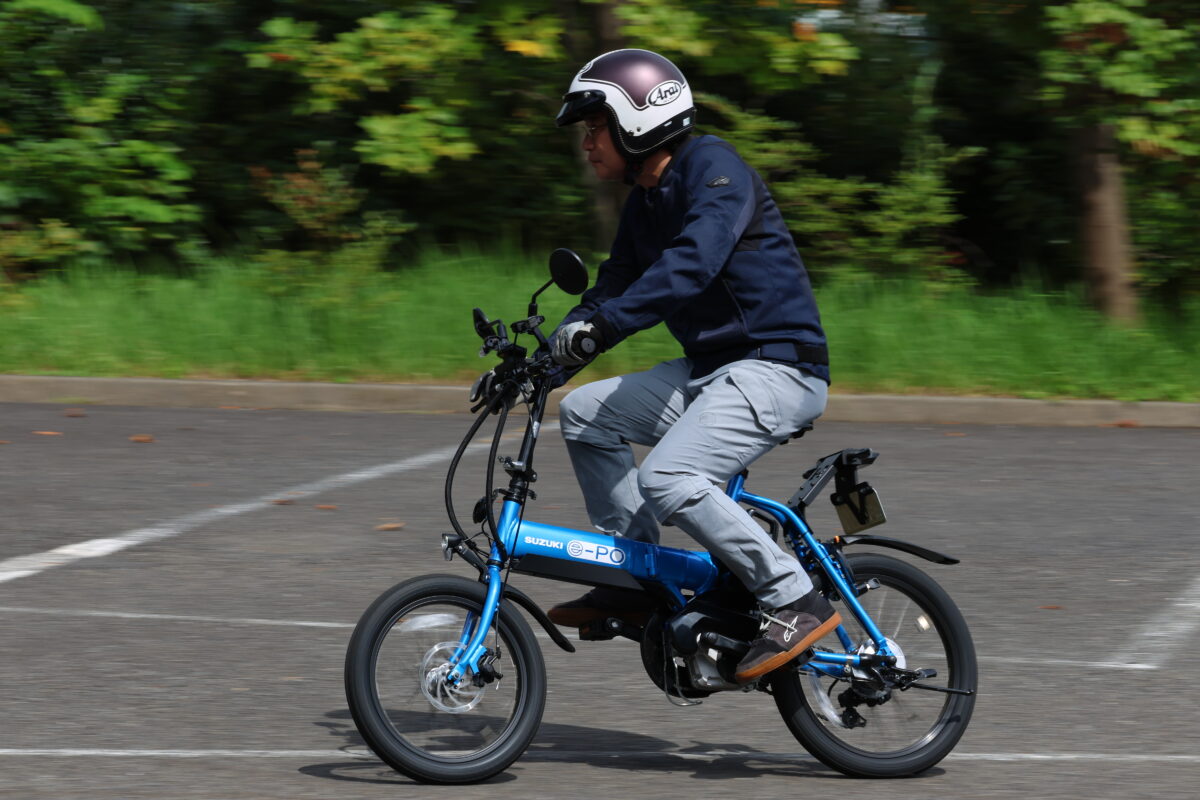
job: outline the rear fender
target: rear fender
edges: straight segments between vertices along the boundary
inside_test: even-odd
[[[872,545],[901,551],[924,559],[934,563],[951,565],[960,563],[960,560],[928,548],[898,539],[870,534],[854,534],[836,537],[835,543],[841,547],[845,547],[858,544]]]

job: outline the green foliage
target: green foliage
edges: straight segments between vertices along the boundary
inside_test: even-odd
[[[952,262],[954,256],[940,242],[940,236],[957,218],[945,174],[949,166],[971,153],[951,153],[932,135],[917,136],[901,168],[886,182],[871,181],[859,176],[839,178],[822,174],[817,168],[818,152],[800,138],[796,125],[736,108],[731,102],[702,93],[697,100],[706,111],[714,112],[726,124],[710,129],[732,142],[766,179],[790,229],[798,236],[808,270],[819,276],[851,281],[869,275],[923,278],[932,289],[970,281]]]
[[[1067,104],[1067,110],[1083,122],[1116,122],[1118,135],[1142,153],[1200,156],[1200,21],[1194,17],[1194,3],[1138,0],[1077,0],[1064,5],[1047,7],[1047,26],[1060,38],[1057,46],[1041,54],[1048,83],[1046,94],[1049,100]]]
[[[1139,262],[1139,275],[1142,285],[1175,306],[1184,301],[1183,296],[1200,297],[1200,227],[1196,224],[1200,205],[1200,183],[1194,177],[1194,169],[1181,169],[1178,162],[1157,159],[1149,163],[1140,163],[1137,171],[1131,171],[1127,187],[1133,224],[1133,239]]]
[[[688,74],[741,76],[756,92],[777,92],[792,89],[798,84],[815,81],[820,75],[840,75],[846,73],[847,63],[857,57],[857,51],[840,34],[820,31],[795,21],[795,4],[754,0],[734,0],[718,3],[697,3],[678,0],[628,0],[618,5],[615,13],[624,22],[623,33],[634,44],[665,53],[684,55],[700,69]]]
[[[103,29],[103,21],[98,13],[90,6],[70,0],[11,0],[3,5],[2,12],[6,15],[17,15],[23,12],[33,15],[43,15],[56,17],[64,21],[92,30]]]
[[[28,233],[39,219],[57,219],[89,243],[65,250],[43,235],[19,245],[1,245],[5,250],[28,249],[30,241],[47,242],[39,259],[26,258],[25,263],[46,262],[83,249],[116,253],[143,250],[158,242],[173,240],[199,219],[199,209],[186,200],[193,171],[180,157],[181,147],[157,134],[175,129],[175,123],[162,117],[164,99],[150,97],[151,75],[134,71],[109,71],[91,61],[88,55],[109,33],[93,7],[66,0],[25,0],[0,5],[0,69],[7,77],[0,89],[0,221]]]
[[[1129,166],[1129,209],[1142,284],[1172,292],[1200,290],[1200,226],[1196,226],[1196,203],[1200,195],[1193,178],[1200,165],[1200,20],[1196,19],[1194,3],[1177,0],[1076,0],[1046,9],[1048,27],[1057,37],[1056,45],[1041,54],[1047,85],[1044,96],[1060,109],[1069,125],[1112,124],[1124,146],[1122,161]]]
[[[30,271],[43,265],[81,254],[89,249],[89,245],[78,232],[59,220],[52,219],[42,221],[39,225],[11,224],[0,231],[0,309],[19,307],[27,300],[18,290],[20,282],[30,277]]]
[[[480,152],[467,119],[473,116],[471,89],[483,81],[470,79],[490,42],[488,34],[495,36],[507,51],[543,58],[559,53],[552,43],[561,31],[553,19],[533,24],[517,17],[518,5],[503,5],[499,17],[486,23],[482,14],[470,15],[446,4],[426,3],[414,5],[407,13],[387,12],[359,20],[357,29],[336,35],[330,42],[317,41],[318,26],[285,18],[269,20],[262,29],[272,39],[248,55],[250,66],[289,70],[304,81],[309,95],[297,105],[297,114],[330,113],[363,100],[367,91],[386,95],[394,112],[371,110],[357,121],[367,136],[354,146],[364,160],[400,173],[429,174],[442,158],[465,160]]]
[[[598,42],[587,34],[587,18],[602,10],[593,2],[560,3],[556,0],[489,0],[468,5],[413,1],[361,18],[348,28],[332,29],[318,18],[275,17],[261,25],[268,40],[250,47],[246,57],[252,69],[289,77],[299,89],[291,105],[313,131],[313,139],[339,142],[339,164],[380,166],[372,188],[422,198],[420,223],[434,235],[493,237],[498,227],[540,241],[564,243],[590,239],[579,223],[588,213],[589,187],[579,180],[580,166],[572,135],[555,130],[552,123],[562,91],[575,69],[598,51]],[[627,45],[656,47],[680,59],[696,83],[709,74],[731,76],[760,92],[815,79],[821,69],[832,73],[836,61],[853,56],[839,36],[794,29],[789,10],[754,3],[704,4],[695,11],[681,4],[633,2],[612,5]],[[345,122],[352,119],[359,135],[347,135]],[[764,48],[773,54],[769,63],[760,58]],[[688,54],[709,55],[690,62]]]
[[[390,293],[376,291],[377,277],[386,268],[391,251],[402,234],[411,229],[391,213],[373,212],[357,215],[365,193],[353,187],[350,177],[340,170],[323,167],[316,150],[297,152],[299,170],[277,176],[262,167],[254,171],[254,178],[262,193],[291,219],[299,230],[299,247],[287,249],[269,246],[252,257],[257,268],[248,280],[253,288],[291,308],[304,310],[312,316],[315,324],[335,324],[328,314],[352,307],[375,309],[395,299]]]
[[[333,32],[319,22],[283,18],[268,20],[262,27],[269,40],[251,47],[246,62],[254,69],[289,76],[299,88],[291,111],[303,116],[314,140],[338,142],[338,164],[353,167],[369,164],[383,169],[358,173],[369,177],[374,196],[387,193],[420,200],[410,204],[421,212],[421,222],[435,234],[481,236],[501,226],[548,234],[570,225],[569,216],[582,213],[583,193],[574,180],[574,161],[565,137],[553,129],[554,104],[566,79],[561,42],[565,23],[554,2],[493,1],[474,4],[411,2],[356,20],[349,29]]]
[[[543,256],[465,251],[423,252],[406,271],[370,274],[360,296],[388,297],[388,302],[332,304],[319,310],[265,293],[259,264],[225,260],[210,261],[189,277],[141,276],[121,269],[71,270],[25,287],[18,303],[0,312],[0,372],[185,377],[267,377],[322,380],[454,380],[466,384],[495,361],[476,357],[480,341],[472,329],[469,310],[473,305],[507,321],[524,314],[530,293],[545,280]],[[816,290],[830,338],[835,390],[844,391],[1112,398],[1127,400],[1200,401],[1200,373],[1193,368],[1200,354],[1200,304],[1191,301],[1169,317],[1150,308],[1142,324],[1134,329],[1111,328],[1075,294],[1031,288],[992,294],[951,289],[936,298],[914,280],[868,280],[822,285]],[[576,380],[584,381],[644,368],[679,354],[679,346],[662,326],[640,333],[602,357]],[[539,297],[540,310],[552,319],[566,311],[575,299],[551,289]]]
[[[699,127],[731,138],[768,179],[813,271],[825,276],[912,275],[944,288],[969,273],[990,286],[1036,270],[1065,282],[1078,273],[1076,185],[1070,170],[1073,128],[1096,120],[1118,126],[1142,283],[1170,297],[1200,287],[1197,169],[1200,164],[1200,24],[1188,0],[1058,0],[1049,4],[995,0],[925,0],[905,5],[864,0],[620,0],[411,0],[238,2],[230,0],[0,0],[0,257],[11,274],[43,270],[82,257],[140,264],[190,263],[189,251],[262,245],[264,273],[317,303],[317,284],[355,270],[336,261],[358,259],[368,272],[402,264],[416,225],[424,241],[590,246],[597,198],[581,163],[574,133],[555,130],[552,121],[571,75],[585,61],[611,46],[649,46],[675,59],[705,98]],[[907,37],[872,22],[880,7],[907,13]],[[320,203],[285,183],[298,174],[328,194]],[[317,148],[321,154],[316,171],[295,167],[295,152]]]

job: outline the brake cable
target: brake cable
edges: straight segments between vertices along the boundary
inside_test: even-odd
[[[451,461],[444,486],[444,500],[450,522],[456,533],[466,540],[470,538],[459,522],[453,506],[452,487],[457,468],[470,442],[492,411],[492,406],[503,397],[498,394],[481,412],[464,437]]]
[[[489,453],[485,486],[486,519],[491,529],[491,539],[500,551],[502,561],[507,561],[507,555],[499,533],[494,514],[494,473],[499,445],[509,410],[507,402],[503,402],[504,392],[497,392],[497,399],[501,401],[496,429]]]

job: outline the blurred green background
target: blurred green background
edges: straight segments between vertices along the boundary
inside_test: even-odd
[[[698,131],[727,137],[767,179],[811,271],[831,341],[835,390],[1200,400],[1200,26],[1194,0],[1081,0],[1070,2],[759,0],[489,0],[446,2],[191,0],[0,0],[0,372],[376,380],[444,380],[479,371],[468,320],[472,305],[505,319],[521,313],[551,247],[572,246],[594,266],[611,238],[624,188],[594,183],[578,153],[579,133],[552,125],[563,92],[577,68],[600,52],[622,47],[652,48],[677,61],[698,96]],[[658,330],[641,334],[597,364],[595,375],[635,369],[678,351]],[[560,314],[569,304],[560,297],[545,307]]]

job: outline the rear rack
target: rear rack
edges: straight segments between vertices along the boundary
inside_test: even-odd
[[[804,482],[789,500],[787,505],[800,515],[818,497],[831,478],[836,478],[834,502],[838,506],[840,497],[843,501],[858,493],[860,485],[857,476],[857,467],[871,465],[879,456],[878,452],[865,448],[848,448],[828,455],[820,459],[814,467],[803,473]]]

